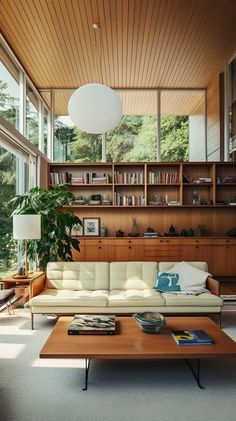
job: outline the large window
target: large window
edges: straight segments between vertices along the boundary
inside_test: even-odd
[[[123,90],[117,92],[121,99],[123,107],[123,116],[121,121],[115,129],[107,133],[105,143],[101,140],[101,135],[91,135],[83,132],[74,126],[68,115],[67,106],[70,96],[74,92],[70,90],[55,90],[54,95],[54,161],[77,162],[90,162],[101,161],[102,155],[109,162],[140,162],[161,161],[165,162],[184,161],[206,161],[206,95],[205,90],[180,90],[154,89],[152,90]]]
[[[206,135],[205,130],[206,126],[205,105],[205,90],[161,90],[160,99],[160,132],[161,154],[161,161],[206,161]]]
[[[39,142],[39,102],[38,98],[36,94],[28,84],[27,85],[26,107],[26,136],[30,142],[36,146],[38,146]]]
[[[0,204],[1,202],[0,211],[0,279],[10,272],[16,271],[17,263],[17,255],[16,244],[12,237],[12,218],[10,217],[11,211],[9,205],[9,201],[17,194],[23,193],[28,190],[29,176],[29,172],[28,157],[19,151],[14,151],[14,149],[10,149],[0,140]]]
[[[121,98],[123,106],[123,117],[118,127],[107,134],[106,151],[107,161],[123,161],[130,162],[157,161],[157,95],[156,91],[119,91],[118,93]]]
[[[19,105],[20,89],[19,87],[20,73],[9,57],[0,45],[0,54],[1,58],[0,67],[0,115],[12,124],[15,128],[19,129]]]

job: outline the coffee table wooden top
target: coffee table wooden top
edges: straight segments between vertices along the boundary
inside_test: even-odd
[[[80,358],[103,359],[153,359],[196,358],[219,357],[236,357],[236,343],[223,332],[212,320],[207,317],[167,317],[167,325],[162,329],[160,333],[154,334],[144,333],[138,326],[133,318],[125,316],[121,317],[117,317],[117,333],[113,335],[67,335],[67,329],[74,317],[64,317],[60,317],[40,353],[40,358]],[[202,329],[212,337],[215,343],[211,345],[191,345],[183,346],[176,344],[170,333],[173,330],[185,330],[188,329]]]

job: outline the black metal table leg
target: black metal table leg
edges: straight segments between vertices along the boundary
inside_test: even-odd
[[[88,358],[86,358],[85,361],[85,386],[82,390],[84,391],[87,390],[88,384],[88,376],[90,363],[90,359]]]
[[[185,359],[185,360],[191,371],[196,381],[198,386],[200,389],[204,389],[205,388],[200,382],[200,359],[195,360],[197,361],[197,366],[195,370],[193,366],[188,359]]]

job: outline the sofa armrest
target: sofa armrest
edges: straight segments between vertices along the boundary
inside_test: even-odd
[[[44,273],[42,273],[32,281],[31,286],[31,298],[32,298],[37,295],[41,293],[45,288],[46,278],[46,274]]]
[[[213,278],[209,277],[208,277],[206,282],[206,286],[209,291],[213,294],[219,296],[220,296],[220,282],[217,280]]]

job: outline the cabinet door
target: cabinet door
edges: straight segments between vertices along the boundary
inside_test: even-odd
[[[129,244],[131,245],[116,245],[115,248],[115,261],[143,261],[144,259],[144,249],[143,245],[135,245]]]
[[[211,273],[212,269],[212,246],[210,245],[206,245],[202,244],[194,245],[184,244],[183,247],[183,260],[188,261],[200,261],[207,262],[208,266],[208,269]]]
[[[212,266],[211,271],[212,271],[214,275],[227,276],[235,276],[236,274],[236,267],[235,263],[236,259],[236,245],[220,245],[216,246],[212,246]]]
[[[86,240],[86,261],[104,261],[109,262],[114,260],[114,245],[112,240],[106,239],[100,239],[94,240],[90,239],[92,240]]]
[[[104,245],[96,246],[92,245],[88,246],[87,244],[86,251],[86,261],[92,261],[101,262],[99,261],[109,262],[114,260],[114,247],[112,246]]]
[[[80,240],[77,236],[77,238],[80,242],[79,246],[80,248],[80,252],[79,252],[73,248],[72,249],[72,256],[74,261],[86,261],[86,249],[85,240],[83,239]]]

